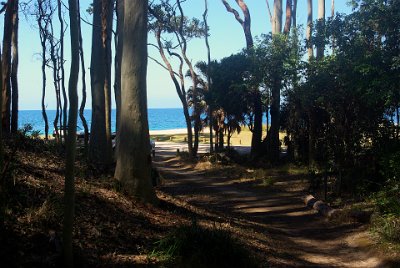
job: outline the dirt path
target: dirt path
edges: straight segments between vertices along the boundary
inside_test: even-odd
[[[183,165],[173,156],[176,148],[165,145],[159,146],[155,163],[161,172],[165,180],[160,190],[165,199],[172,198],[179,201],[185,209],[189,210],[197,220],[228,228],[233,232],[255,252],[264,259],[268,267],[387,267],[371,251],[372,242],[364,227],[356,224],[338,225],[332,225],[303,205],[302,198],[304,194],[303,183],[300,177],[293,176],[277,177],[277,181],[271,189],[267,190],[254,187],[251,183],[234,181],[227,178],[204,176],[201,171]]]

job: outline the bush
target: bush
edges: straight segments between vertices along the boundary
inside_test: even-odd
[[[209,229],[203,228],[195,224],[188,226],[183,226],[179,227],[174,231],[162,239],[157,242],[151,257],[156,257],[174,267],[255,267],[254,261],[250,257],[249,252],[235,239],[226,231],[218,229]]]
[[[400,217],[392,214],[383,215],[375,214],[372,218],[372,230],[377,233],[385,239],[390,242],[393,242],[400,243]]]

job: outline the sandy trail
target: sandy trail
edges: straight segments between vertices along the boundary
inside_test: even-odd
[[[183,165],[174,157],[177,147],[184,146],[171,143],[156,143],[157,156],[154,162],[166,179],[160,189],[164,193],[180,200],[201,211],[195,216],[201,219],[206,214],[207,220],[228,225],[246,243],[266,261],[268,267],[390,267],[390,265],[385,265],[372,251],[373,242],[364,227],[356,224],[334,225],[328,222],[304,206],[302,200],[304,194],[303,183],[299,177],[293,176],[278,177],[274,187],[267,191],[245,183],[234,182],[227,178],[202,176],[201,171]],[[200,149],[205,150],[206,146]]]

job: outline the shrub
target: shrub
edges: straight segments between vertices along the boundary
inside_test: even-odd
[[[372,218],[372,230],[377,233],[385,239],[391,242],[393,242],[400,243],[400,217],[392,214],[383,215],[375,214]]]

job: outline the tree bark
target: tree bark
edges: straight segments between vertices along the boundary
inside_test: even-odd
[[[119,146],[117,153],[117,165],[115,171],[115,178],[121,182],[127,192],[145,202],[155,202],[156,199],[151,180],[151,158],[149,148],[149,134],[147,108],[146,84],[147,64],[147,17],[148,1],[140,0],[125,0],[123,42],[123,56],[121,70],[121,114],[119,136],[119,143],[124,146]]]
[[[0,236],[1,238],[4,232],[5,214],[6,203],[5,188],[5,178],[6,177],[1,174],[0,175]],[[4,158],[3,139],[2,128],[2,124],[0,124],[0,169],[2,172],[4,165]],[[0,94],[0,107],[2,107],[2,102],[3,96],[4,95]],[[0,77],[2,77],[2,67],[0,63]],[[2,83],[0,83],[0,92],[2,92]],[[1,49],[0,47],[0,59],[1,57]]]
[[[306,37],[308,56],[310,60],[313,56],[313,47],[311,41],[312,29],[313,17],[312,4],[312,0],[307,0],[308,5],[307,12],[307,22]]]
[[[4,18],[3,48],[2,67],[3,71],[2,82],[3,91],[2,120],[2,124],[3,132],[6,136],[10,134],[10,121],[11,91],[11,79],[10,81],[11,73],[11,50],[12,28],[13,22],[12,24],[14,6],[15,0],[8,0],[6,6]]]
[[[271,111],[270,109],[271,117],[271,127],[269,132],[270,136],[268,140],[268,156],[271,161],[276,162],[279,160],[280,148],[279,132],[280,126],[280,95],[281,81],[281,77],[273,77],[274,80],[271,95]]]
[[[19,97],[18,80],[18,65],[19,61],[18,40],[18,34],[19,18],[18,13],[19,5],[18,0],[15,0],[15,5],[13,10],[12,27],[12,53],[11,76],[12,99],[11,126],[11,133],[14,134],[18,131],[18,115],[19,111],[18,102]]]
[[[109,99],[111,95],[110,90],[110,77],[109,77],[111,65],[108,61],[110,55],[107,51],[111,36],[111,28],[112,12],[109,12],[105,23],[103,25],[102,15],[107,7],[103,6],[107,4],[105,0],[93,0],[93,26],[92,39],[91,66],[90,70],[91,78],[92,104],[92,113],[91,128],[89,150],[89,159],[94,166],[101,169],[107,168],[112,162],[112,153],[109,117],[110,102]]]
[[[62,125],[62,126],[64,130],[67,123],[67,118],[68,100],[65,85],[65,78],[64,57],[64,23],[62,15],[62,5],[61,0],[57,0],[58,17],[60,24],[60,57],[59,62],[61,74],[61,79],[59,80],[60,88],[59,88],[61,91],[63,95],[63,105],[61,108],[61,96],[60,99],[60,110],[63,112],[62,117],[63,118]]]
[[[292,21],[293,27],[297,28],[297,0],[293,0],[292,16]]]
[[[285,34],[289,34],[290,32],[292,20],[292,0],[287,0],[286,3],[286,15],[284,31]]]
[[[121,105],[121,67],[122,55],[123,33],[124,11],[124,0],[117,0],[116,3],[117,24],[116,29],[116,35],[115,39],[116,43],[115,60],[115,77],[114,90],[116,106],[116,127],[117,133],[119,128],[120,115]]]
[[[324,56],[324,36],[323,38],[324,34],[325,18],[325,0],[318,0],[318,23],[319,25],[318,30],[320,31],[318,34],[320,38],[317,48],[317,59],[319,60],[323,58]]]
[[[73,252],[72,248],[73,226],[75,199],[74,169],[76,150],[76,131],[71,131],[76,129],[77,124],[78,106],[78,101],[77,88],[79,72],[79,5],[78,0],[69,0],[70,31],[71,41],[71,64],[68,91],[69,100],[70,104],[68,118],[68,130],[66,144],[66,152],[65,185],[64,196],[65,202],[64,211],[63,234],[63,242],[64,264],[67,267],[73,267]]]
[[[251,154],[253,157],[257,157],[259,155],[261,148],[260,149],[262,137],[262,104],[260,91],[257,89],[258,90],[254,90],[253,94],[254,102],[254,123],[252,135],[251,148]]]
[[[272,34],[278,34],[282,32],[282,18],[283,14],[282,5],[282,0],[274,0],[274,4],[273,19],[273,23]]]

